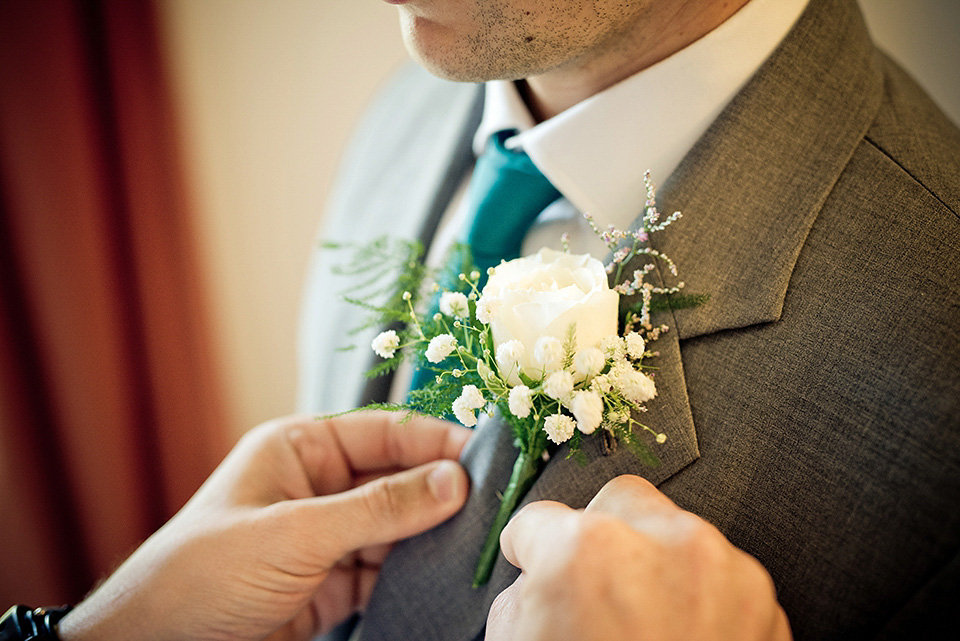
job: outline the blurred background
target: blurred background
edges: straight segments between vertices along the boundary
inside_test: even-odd
[[[302,279],[342,149],[360,111],[386,77],[406,61],[393,8],[375,0],[5,0],[0,3],[0,604],[74,602],[187,499],[241,434],[264,419],[293,412],[296,386],[296,332]],[[956,122],[960,121],[960,3],[955,0],[860,0],[875,38],[917,78]]]

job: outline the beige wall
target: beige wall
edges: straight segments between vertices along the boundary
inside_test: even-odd
[[[162,0],[160,4],[184,132],[186,156],[207,267],[220,353],[237,434],[263,420],[293,411],[295,392],[295,345],[300,288],[309,251],[339,156],[355,117],[385,77],[405,59],[394,8],[375,0]]]
[[[952,120],[960,126],[960,0],[859,0],[874,40],[917,79]]]
[[[185,137],[187,157],[214,307],[217,337],[237,434],[260,421],[293,410],[295,391],[295,339],[301,282],[317,223],[348,131],[361,108],[382,81],[404,58],[394,9],[377,0],[159,0]],[[916,74],[931,78],[927,83],[960,123],[960,20],[959,0],[862,0],[873,31]]]

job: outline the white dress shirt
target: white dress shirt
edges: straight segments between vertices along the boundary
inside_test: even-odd
[[[579,212],[590,212],[601,226],[628,227],[640,213],[645,197],[643,174],[648,168],[655,185],[664,182],[717,116],[780,43],[806,6],[809,0],[752,0],[714,30],[676,53],[543,122],[535,125],[513,81],[487,82],[483,118],[474,140],[474,150],[479,156],[491,134],[502,129],[517,129],[520,133],[506,142],[508,148],[522,148],[565,199],[546,211],[527,236],[522,253],[533,253],[543,246],[558,247],[561,232],[570,232],[573,251],[588,251],[601,258],[607,252],[580,218]],[[453,202],[438,236],[435,251],[440,254],[465,226],[467,212],[459,211],[461,202]],[[443,229],[453,223],[456,232]]]

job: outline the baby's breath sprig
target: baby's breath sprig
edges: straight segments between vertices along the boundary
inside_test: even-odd
[[[610,261],[606,265],[607,273],[613,274],[613,289],[625,297],[640,295],[640,309],[628,315],[626,321],[635,317],[641,328],[646,328],[650,323],[651,306],[655,296],[668,297],[679,294],[686,285],[681,281],[673,286],[666,287],[656,286],[646,281],[646,277],[656,269],[655,262],[659,260],[673,277],[678,275],[677,266],[668,255],[648,245],[651,234],[662,231],[683,216],[679,210],[662,220],[656,202],[656,190],[647,170],[644,177],[646,196],[643,214],[640,218],[639,228],[631,231],[618,230],[612,226],[605,231],[600,231],[591,216],[585,214],[589,225],[604,241],[612,253]],[[625,277],[624,271],[634,258],[641,255],[649,256],[654,261],[644,264]]]

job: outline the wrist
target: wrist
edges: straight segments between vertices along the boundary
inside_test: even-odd
[[[0,619],[0,641],[61,641],[58,632],[58,623],[71,610],[71,606],[62,606],[58,608],[40,608],[32,609],[23,605],[18,605],[10,608]]]
[[[156,623],[141,613],[135,611],[135,605],[118,598],[107,598],[99,590],[79,604],[61,620],[58,627],[59,641],[93,641],[105,639],[124,639],[124,641],[144,641],[148,638],[157,639],[161,629]]]

